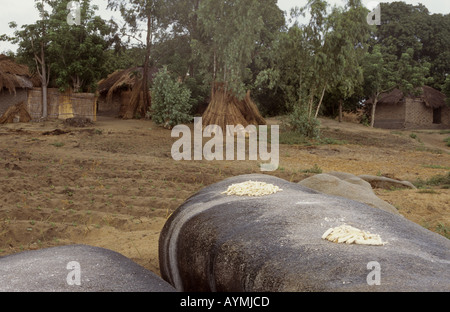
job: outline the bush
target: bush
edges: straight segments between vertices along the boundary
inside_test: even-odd
[[[449,148],[450,146],[450,137],[446,137],[448,138],[444,139],[444,141]]]
[[[168,73],[167,67],[164,67],[156,76],[154,80],[154,84],[152,88],[152,106],[151,111],[149,114],[155,123],[170,129],[179,124],[188,123],[192,121],[193,117],[191,114],[192,103],[190,99],[191,94],[190,90],[179,82],[174,80]]]
[[[320,124],[319,120],[313,117],[308,118],[308,112],[303,108],[296,107],[289,117],[289,121],[291,129],[295,132],[303,136],[308,138],[315,139],[319,138],[320,134]]]

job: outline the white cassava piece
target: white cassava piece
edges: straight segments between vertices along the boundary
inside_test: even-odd
[[[253,197],[262,196],[273,194],[283,190],[278,187],[272,184],[268,184],[264,182],[247,181],[242,183],[234,184],[228,187],[227,191],[221,193],[224,194],[242,196],[249,196]]]
[[[363,231],[348,225],[342,225],[342,226],[334,228],[329,229],[323,234],[322,239],[337,243],[356,244],[363,245],[382,246],[386,244],[386,243],[382,241],[379,235]]]

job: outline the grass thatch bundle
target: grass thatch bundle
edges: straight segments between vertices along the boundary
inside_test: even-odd
[[[202,117],[203,127],[210,125],[215,125],[221,127],[224,132],[227,125],[234,126],[241,125],[246,128],[249,125],[266,125],[266,122],[260,113],[256,105],[252,100],[250,96],[250,91],[248,91],[244,98],[240,100],[229,91],[227,90],[225,85],[223,84],[216,83],[212,89],[211,100],[207,108]]]
[[[0,57],[0,91],[4,88],[8,89],[10,93],[15,93],[17,88],[32,88],[33,86],[32,77],[27,66],[15,63],[13,60],[6,56],[1,54]]]
[[[24,102],[22,102],[9,107],[7,110],[0,118],[0,124],[12,123],[19,122],[23,122],[25,123],[31,121],[31,117],[26,107]]]

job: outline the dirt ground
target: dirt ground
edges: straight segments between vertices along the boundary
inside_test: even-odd
[[[172,212],[189,197],[204,187],[234,175],[260,173],[259,161],[174,161],[171,156],[171,148],[176,139],[171,137],[171,132],[145,120],[120,120],[112,118],[100,118],[97,122],[84,128],[66,127],[61,120],[39,123],[0,125],[0,257],[22,251],[71,244],[87,244],[117,251],[158,274],[158,236],[165,222]],[[442,140],[450,135],[441,131],[415,131],[416,138],[410,137],[411,131],[396,131],[372,129],[356,124],[322,119],[322,136],[339,140],[345,140],[344,144],[296,145],[280,145],[280,168],[271,174],[296,183],[312,174],[304,172],[315,166],[324,172],[337,171],[359,174],[380,175],[413,182],[420,178],[424,180],[450,171],[450,150]],[[376,189],[376,194],[393,205],[407,218],[440,234],[450,226],[450,189],[420,190],[384,190]],[[269,119],[270,124],[277,124],[277,119]]]

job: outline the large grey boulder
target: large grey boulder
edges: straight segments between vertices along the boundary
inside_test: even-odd
[[[298,182],[301,185],[326,194],[345,197],[346,198],[361,202],[366,204],[395,214],[399,214],[398,210],[393,206],[378,197],[374,192],[370,184],[359,177],[343,173],[330,173],[328,174],[318,174],[310,177]]]
[[[73,245],[32,251],[27,251],[0,258],[0,291],[5,292],[175,292],[174,288],[154,273],[140,266],[124,256],[111,250],[82,245]]]
[[[255,292],[354,291],[450,291],[450,241],[402,217],[349,199],[323,194],[293,183],[267,175],[246,175],[231,178],[205,188],[190,198],[173,213],[166,223],[161,233],[159,245],[160,267],[162,277],[181,291]],[[339,244],[322,239],[322,235],[329,229],[343,225],[343,223],[381,236],[386,245],[376,246]],[[250,180],[270,183],[280,187],[284,191],[262,197],[241,197],[222,194],[232,184]]]

